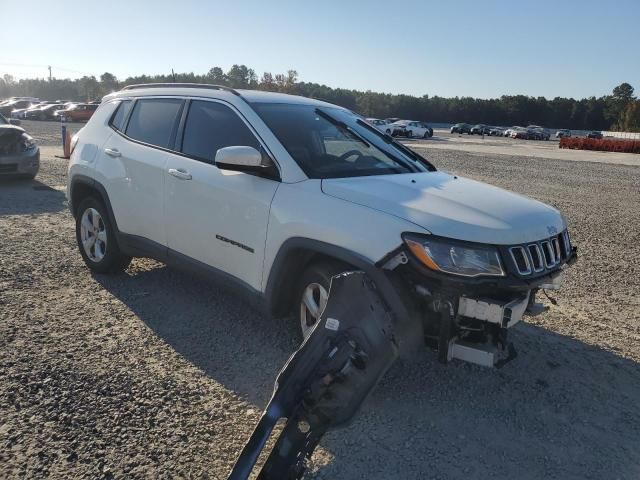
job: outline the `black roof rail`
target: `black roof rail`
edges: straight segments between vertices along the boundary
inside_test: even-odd
[[[121,90],[129,90],[149,88],[192,88],[207,89],[222,90],[230,92],[237,96],[241,96],[239,92],[234,89],[230,87],[219,85],[208,84],[188,83],[158,83],[136,84],[126,86]]]

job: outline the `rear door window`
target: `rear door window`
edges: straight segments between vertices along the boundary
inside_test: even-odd
[[[209,163],[214,163],[216,152],[221,148],[232,146],[250,146],[260,150],[260,145],[257,139],[247,126],[230,107],[217,102],[193,100],[190,105],[183,134],[182,152],[191,157]]]
[[[173,132],[182,106],[183,100],[179,99],[143,99],[136,102],[126,129],[126,135],[136,140],[159,147],[168,148],[170,145]]]

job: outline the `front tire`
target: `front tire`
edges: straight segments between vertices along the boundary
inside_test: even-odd
[[[116,273],[125,270],[131,261],[131,257],[123,254],[120,250],[115,237],[115,228],[110,222],[107,209],[101,201],[93,197],[88,197],[81,201],[78,207],[76,217],[76,236],[78,247],[85,263],[91,270],[101,273]]]
[[[295,307],[297,308],[296,315],[298,322],[299,333],[302,339],[305,339],[311,332],[314,326],[320,318],[327,302],[332,277],[338,274],[350,270],[346,265],[336,262],[315,263],[306,269],[301,277],[297,291]]]

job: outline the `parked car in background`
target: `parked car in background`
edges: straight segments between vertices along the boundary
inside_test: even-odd
[[[405,131],[406,127],[410,121],[408,120],[399,120],[390,124],[391,134],[391,135],[395,137],[400,136],[406,136],[406,132]]]
[[[528,140],[530,137],[530,133],[526,128],[522,127],[513,127],[512,126],[511,131],[509,136],[514,139],[523,139]]]
[[[603,137],[603,136],[602,132],[598,131],[592,131],[588,133],[587,138],[598,139],[602,139]]]
[[[500,127],[491,127],[489,130],[489,131],[488,135],[493,136],[504,136],[506,130]]]
[[[538,125],[530,125],[526,128],[530,131],[530,139],[541,140],[549,140],[551,135],[550,131],[543,127]]]
[[[6,117],[10,117],[12,111],[15,110],[27,108],[33,104],[37,102],[37,101],[30,99],[15,99],[7,102],[0,107],[0,114]]]
[[[29,178],[34,178],[39,170],[39,160],[40,154],[39,149],[31,136],[26,133],[24,129],[14,124],[19,120],[10,121],[0,114],[0,177],[9,176],[17,176]]]
[[[373,118],[367,118],[366,121],[368,122],[379,130],[390,135],[391,135],[392,131],[390,125],[392,124],[387,120],[385,120]]]
[[[11,118],[19,118],[23,119],[27,118],[26,116],[27,112],[35,110],[39,110],[47,105],[56,103],[58,102],[46,101],[40,101],[32,104],[29,107],[21,109],[14,109],[11,113]]]
[[[540,134],[538,130],[534,129],[527,128],[526,130],[528,135],[528,139],[531,140],[540,140],[542,139]]]
[[[572,136],[571,131],[567,129],[560,129],[562,130],[558,130],[555,135],[556,138],[564,138],[564,137],[568,138]]]
[[[536,127],[538,128],[527,128],[527,131],[529,135],[529,139],[536,140],[549,140],[550,136],[550,133],[545,129],[541,127]]]
[[[64,121],[68,122],[81,121],[88,121],[99,106],[99,104],[73,104],[65,109],[55,112],[56,116],[55,118]]]
[[[25,118],[29,119],[44,120],[49,120],[54,118],[54,112],[59,109],[63,107],[63,104],[46,104],[40,108],[32,110],[27,111],[25,114]]]
[[[64,112],[69,109],[69,108],[78,104],[78,102],[66,102],[68,103],[64,103],[63,107],[58,110],[55,111],[53,115],[54,115],[54,120],[61,120],[64,115]]]
[[[418,121],[412,121],[407,123],[404,129],[405,136],[409,138],[413,137],[428,138],[433,137],[433,129],[429,125],[424,122]]]
[[[32,104],[30,106],[18,109],[15,109],[11,111],[10,116],[12,118],[25,118],[25,115],[28,110],[35,108],[39,108],[42,106],[39,104]]]
[[[470,134],[473,135],[475,134],[480,135],[488,135],[491,128],[483,124],[478,124],[473,126],[470,130]]]
[[[470,134],[471,130],[471,126],[469,124],[463,123],[460,123],[453,125],[450,130],[450,133],[455,133],[464,134],[462,133]]]
[[[2,99],[4,100],[0,101],[0,106],[3,106],[16,101],[21,100],[25,100],[30,101],[33,103],[39,103],[40,99],[36,97],[9,97],[11,98]]]
[[[504,135],[505,136],[511,138],[516,138],[512,136],[514,132],[526,130],[524,127],[518,126],[514,126],[505,130]]]

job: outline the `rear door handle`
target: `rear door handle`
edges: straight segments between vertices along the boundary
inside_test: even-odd
[[[105,148],[104,151],[106,154],[112,157],[121,157],[121,155],[122,155],[118,149],[112,148]]]
[[[179,179],[184,180],[190,180],[192,179],[192,175],[190,173],[183,169],[176,169],[170,168],[168,171],[169,174]]]

